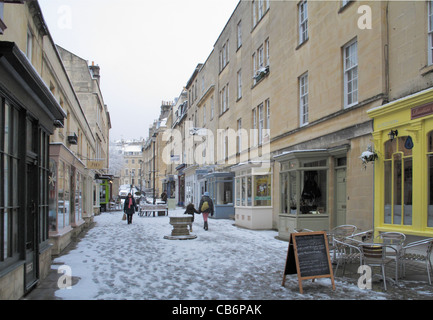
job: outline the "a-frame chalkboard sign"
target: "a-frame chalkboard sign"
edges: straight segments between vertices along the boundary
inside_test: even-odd
[[[332,267],[330,259],[329,250],[326,232],[319,232],[291,233],[282,285],[284,287],[287,274],[297,274],[301,294],[303,293],[302,280],[321,278],[331,278],[333,289],[335,291],[335,285]]]

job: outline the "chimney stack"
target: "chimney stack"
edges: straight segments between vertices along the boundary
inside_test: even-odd
[[[92,61],[92,65],[90,66],[89,67],[92,77],[98,81],[98,85],[100,82],[100,68],[97,64],[95,67],[94,61]]]

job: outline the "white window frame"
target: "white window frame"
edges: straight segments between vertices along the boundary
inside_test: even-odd
[[[225,105],[226,109],[223,111],[227,111],[229,108],[229,85],[227,82],[225,96],[226,101]]]
[[[32,58],[33,44],[33,37],[34,37],[32,32],[29,28],[27,31],[26,48],[26,55],[29,61],[32,62]]]
[[[242,150],[242,120],[240,117],[237,121],[237,151],[239,154]]]
[[[210,120],[212,120],[214,116],[214,96],[212,95],[210,99]]]
[[[268,37],[265,41],[266,58],[266,65],[269,66],[270,64],[270,48],[269,39]]]
[[[343,56],[344,78],[344,108],[348,108],[353,106],[358,103],[358,77],[359,79],[358,70],[358,66],[357,41],[358,40],[354,39],[346,45],[343,49]]]
[[[255,107],[252,111],[253,123],[253,128],[252,132],[253,136],[252,140],[253,146],[257,146],[257,118],[256,109]]]
[[[258,67],[259,69],[264,67],[264,49],[263,45],[261,45],[258,50]]]
[[[308,95],[309,89],[308,76],[308,72],[303,74],[303,75],[299,77],[299,98],[300,122],[300,126],[303,126],[308,124]]]
[[[237,26],[237,48],[240,48],[242,44],[242,21],[239,21],[238,25]]]
[[[241,68],[237,73],[237,98],[238,100],[242,98],[242,73]]]
[[[266,115],[265,124],[264,128],[265,128],[263,136],[263,142],[270,142],[270,100],[269,98],[265,100],[265,109]]]
[[[308,7],[307,2],[308,1],[304,0],[299,3],[298,8],[298,19],[299,27],[298,25],[299,31],[299,44],[301,44],[307,40],[308,40]]]
[[[258,113],[258,145],[261,145],[263,141],[264,125],[264,105],[262,102],[258,107],[257,109]]]
[[[433,1],[431,0],[427,2],[428,8],[428,56],[428,65],[432,65],[433,63]]]
[[[255,85],[256,81],[255,77],[257,72],[257,68],[256,53],[254,52],[252,56],[253,68],[253,77],[254,83]]]
[[[7,26],[5,24],[3,20],[4,18],[4,3],[0,2],[0,35],[3,34],[4,30],[6,30]]]

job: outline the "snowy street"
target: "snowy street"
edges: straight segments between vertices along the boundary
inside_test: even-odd
[[[167,216],[155,217],[140,217],[135,213],[131,226],[121,220],[123,212],[119,211],[103,213],[95,218],[95,225],[85,235],[72,250],[54,260],[52,268],[58,268],[63,265],[69,266],[73,280],[73,284],[70,289],[59,289],[54,293],[58,299],[91,300],[99,299],[110,300],[287,300],[385,299],[433,299],[433,289],[424,281],[405,281],[397,285],[390,283],[388,293],[380,292],[382,287],[380,282],[373,285],[373,290],[363,290],[358,288],[356,275],[348,277],[335,276],[336,291],[333,291],[330,279],[319,279],[314,282],[303,281],[304,294],[299,293],[298,279],[296,275],[287,275],[285,286],[281,286],[288,247],[288,243],[274,238],[278,235],[276,231],[254,231],[236,227],[233,220],[220,220],[210,219],[208,232],[204,230],[202,216],[196,214],[192,232],[198,236],[192,240],[168,240],[163,237],[170,234],[172,229]],[[182,214],[184,209],[176,209],[168,214]]]

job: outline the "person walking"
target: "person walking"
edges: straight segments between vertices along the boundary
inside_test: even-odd
[[[192,220],[190,226],[190,232],[192,232],[192,224],[194,221],[194,213],[199,213],[199,212],[194,206],[194,204],[190,203],[187,206],[185,211],[184,214],[188,214],[192,215]]]
[[[208,231],[208,219],[209,213],[212,217],[214,212],[212,199],[209,197],[209,193],[205,191],[200,201],[199,208],[199,213],[202,213],[203,217],[204,225],[204,229]]]
[[[131,193],[128,193],[128,195],[124,202],[124,212],[127,216],[127,223],[130,224],[132,223],[132,217],[135,212],[136,204],[135,205],[135,200]]]

